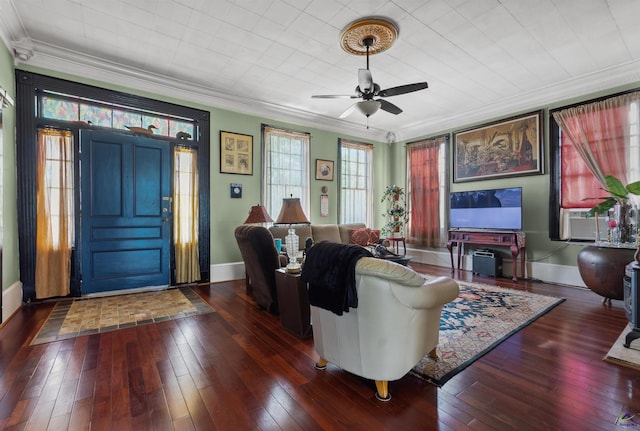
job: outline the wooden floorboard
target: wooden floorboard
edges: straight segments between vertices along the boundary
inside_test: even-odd
[[[217,312],[34,346],[28,346],[54,306],[51,302],[26,305],[0,328],[0,430],[233,430],[366,430],[598,430],[616,429],[615,420],[621,413],[640,413],[640,372],[601,361],[627,323],[621,301],[605,306],[598,295],[583,289],[541,283],[479,276],[465,271],[455,271],[454,278],[567,298],[564,302],[493,349],[440,388],[409,375],[389,384],[393,399],[383,404],[374,398],[375,384],[329,365],[326,371],[316,371],[313,366],[318,358],[311,339],[299,339],[282,328],[278,319],[259,309],[245,293],[244,280],[199,286],[196,290]],[[452,275],[450,269],[416,264],[417,270],[439,275]]]

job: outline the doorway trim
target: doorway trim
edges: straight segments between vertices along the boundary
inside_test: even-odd
[[[23,301],[27,302],[35,300],[36,212],[36,199],[37,175],[36,168],[37,142],[36,135],[38,127],[55,127],[70,130],[74,133],[76,160],[79,160],[78,148],[79,129],[87,126],[79,123],[46,119],[38,116],[36,103],[39,92],[46,91],[86,98],[153,112],[161,112],[166,114],[194,120],[198,131],[192,142],[164,137],[174,145],[194,145],[198,150],[199,188],[199,221],[200,243],[199,253],[202,281],[209,281],[210,275],[210,195],[210,112],[126,93],[24,71],[16,69],[16,147],[17,170],[19,190],[18,195],[18,236],[21,280],[23,284]],[[72,253],[71,295],[80,295],[78,264],[80,258],[79,253]],[[76,209],[79,205],[79,193],[76,192]]]

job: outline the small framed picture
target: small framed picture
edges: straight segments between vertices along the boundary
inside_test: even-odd
[[[334,177],[334,161],[318,159],[316,159],[316,180],[333,181]]]
[[[220,173],[226,173],[248,175],[253,175],[253,136],[223,131],[220,131]]]

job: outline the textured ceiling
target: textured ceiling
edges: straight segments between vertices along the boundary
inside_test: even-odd
[[[546,106],[558,101],[640,81],[640,1],[632,0],[299,0],[0,0],[0,34],[7,45],[15,49],[17,66],[23,63],[137,88],[217,107],[384,141],[391,130],[399,139],[409,139]],[[368,130],[365,118],[357,112],[342,120],[337,117],[355,101],[347,99],[311,99],[313,94],[352,94],[357,84],[357,70],[366,66],[365,57],[347,54],[339,47],[340,32],[357,18],[384,16],[396,23],[400,33],[393,47],[371,57],[370,66],[374,81],[384,88],[427,80],[429,89],[386,99],[405,111],[397,116],[381,111],[370,117]]]

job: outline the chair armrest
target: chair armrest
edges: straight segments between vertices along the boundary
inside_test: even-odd
[[[407,286],[419,287],[425,283],[426,278],[410,268],[393,262],[371,257],[363,257],[358,262],[356,266],[356,272],[361,275],[372,276],[392,281],[395,283]]]
[[[442,276],[427,280],[421,287],[413,287],[396,284],[391,284],[391,290],[393,294],[401,303],[410,308],[417,309],[426,309],[438,307],[448,303],[456,299],[459,293],[459,286],[457,282],[448,277]]]
[[[286,267],[288,263],[288,259],[286,255],[284,254],[279,254],[279,259],[280,267]]]

